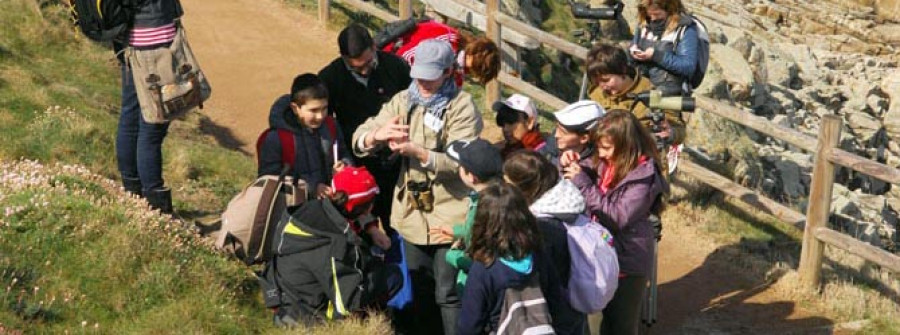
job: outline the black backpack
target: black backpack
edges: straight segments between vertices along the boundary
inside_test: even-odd
[[[99,42],[124,41],[124,36],[132,25],[134,16],[140,5],[147,0],[71,0],[70,2],[73,16],[82,33],[90,39]]]
[[[382,49],[389,44],[400,38],[402,36],[415,29],[418,23],[426,21],[428,19],[421,19],[413,17],[403,20],[395,21],[387,23],[383,29],[376,34],[374,41],[378,50]],[[399,45],[395,45],[395,49],[399,49]]]
[[[697,26],[698,36],[697,65],[693,74],[688,78],[686,78],[687,82],[695,89],[700,86],[705,76],[708,67],[709,59],[709,48],[710,40],[708,31],[706,26],[700,19],[693,15],[689,14],[683,14],[690,16],[696,25]],[[674,43],[676,48],[682,39],[686,30],[687,26],[683,26],[678,29],[676,39]]]

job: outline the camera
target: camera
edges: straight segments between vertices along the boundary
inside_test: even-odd
[[[616,20],[622,12],[624,5],[621,1],[616,1],[615,5],[608,7],[604,7],[592,8],[589,4],[578,2],[570,1],[571,12],[574,17],[578,19],[601,20]]]
[[[416,182],[408,181],[406,187],[407,194],[411,209],[416,210],[420,210],[424,212],[431,212],[433,209],[434,197],[432,191],[432,185],[431,181]]]
[[[655,90],[649,90],[647,91],[641,92],[633,96],[635,100],[631,108],[633,110],[635,105],[639,102],[651,109],[672,110],[676,110],[688,112],[693,112],[696,107],[695,100],[693,97],[686,95],[681,95],[665,96],[661,91]]]

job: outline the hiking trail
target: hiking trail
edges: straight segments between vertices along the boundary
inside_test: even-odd
[[[288,91],[294,75],[306,72],[316,73],[338,55],[337,32],[324,28],[313,15],[275,0],[244,0],[216,1],[182,0],[185,11],[184,23],[195,53],[212,85],[214,93],[202,112],[211,119],[211,125],[203,125],[204,131],[211,134],[224,146],[245,152],[251,160],[255,155],[255,140],[268,125],[269,108],[275,99]],[[654,334],[731,333],[787,333],[822,334],[843,333],[834,329],[834,321],[810,313],[795,302],[769,291],[766,278],[747,278],[735,272],[727,249],[742,247],[738,245],[717,246],[705,240],[696,228],[667,225],[664,230],[659,253],[659,322],[651,329]],[[499,131],[490,118],[485,118],[487,138],[498,139]],[[666,216],[677,215],[677,211],[669,211]]]

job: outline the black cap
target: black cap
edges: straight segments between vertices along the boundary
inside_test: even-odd
[[[448,156],[468,171],[476,176],[479,180],[483,182],[495,177],[499,177],[502,173],[502,167],[503,163],[499,149],[484,139],[479,138],[469,141],[454,141],[448,147],[446,152]]]

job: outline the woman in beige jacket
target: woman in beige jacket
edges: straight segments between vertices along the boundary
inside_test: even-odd
[[[450,44],[444,41],[428,40],[417,45],[415,62],[409,74],[414,80],[408,89],[397,94],[383,106],[378,115],[367,120],[353,134],[353,148],[356,155],[363,157],[381,146],[388,146],[403,162],[393,195],[391,222],[405,240],[406,256],[413,284],[414,302],[418,309],[413,324],[400,326],[410,326],[409,333],[433,333],[438,322],[442,322],[444,334],[455,334],[456,324],[460,303],[455,287],[456,271],[443,259],[451,244],[436,242],[428,233],[430,228],[452,226],[464,222],[467,209],[466,197],[469,190],[459,178],[457,165],[444,152],[449,143],[459,140],[470,140],[478,137],[483,126],[481,117],[470,94],[460,91],[453,79],[455,59]]]

